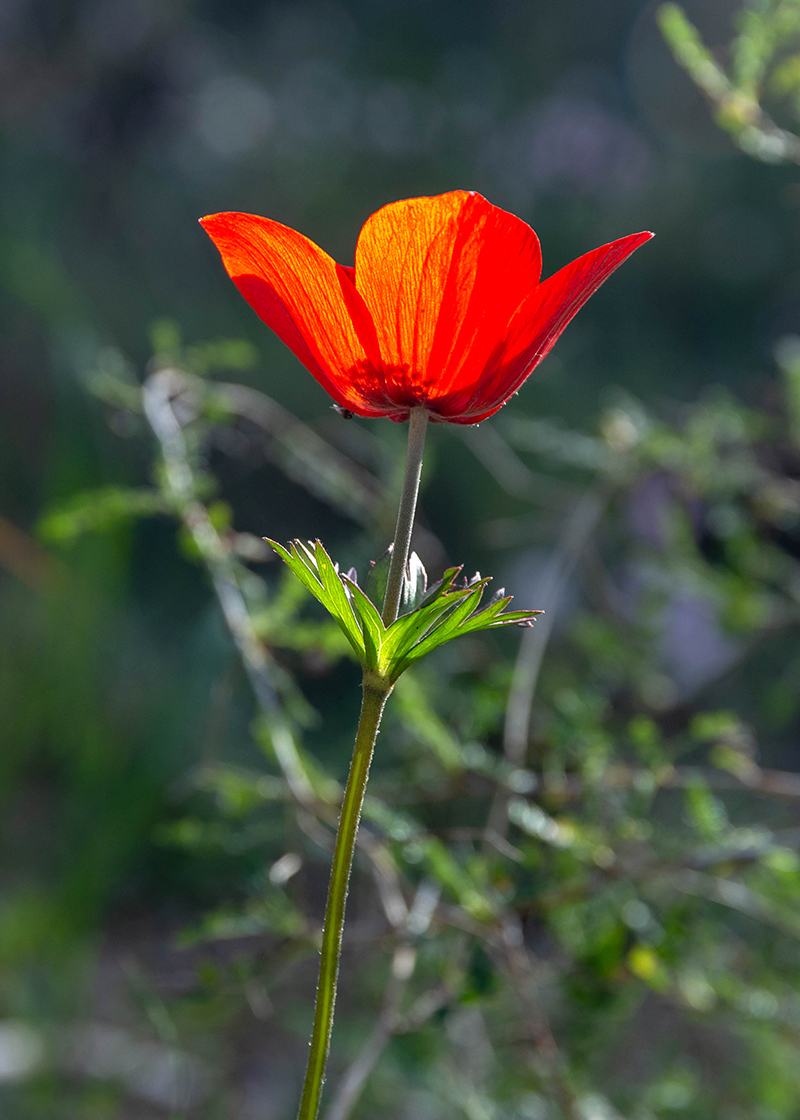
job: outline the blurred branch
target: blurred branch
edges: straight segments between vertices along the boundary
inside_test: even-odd
[[[356,1057],[342,1078],[326,1114],[326,1120],[347,1120],[356,1104],[370,1075],[393,1035],[410,1026],[400,1015],[401,1002],[416,969],[417,956],[413,941],[426,932],[437,906],[440,888],[426,879],[418,888],[411,908],[408,912],[402,937],[393,954],[381,1012],[375,1027]],[[443,1004],[435,999],[428,999],[424,1005],[426,1019]],[[422,1024],[418,1008],[417,1016],[410,1020],[415,1030]]]
[[[381,504],[382,485],[370,472],[333,447],[309,427],[265,394],[246,386],[232,383],[215,383],[213,391],[223,405],[260,428],[268,438],[266,449],[273,461],[293,480],[318,497],[346,513],[359,523],[369,525],[374,522]]]
[[[551,794],[560,799],[574,799],[596,791],[656,788],[669,790],[690,788],[700,781],[711,788],[721,790],[744,790],[766,796],[783,798],[791,800],[800,799],[800,774],[770,769],[762,769],[754,764],[748,768],[746,776],[738,776],[717,768],[694,766],[670,766],[654,771],[643,767],[615,764],[605,768],[601,776],[589,785],[583,778],[575,774],[559,774],[555,783],[545,775],[526,770],[536,791],[543,795]],[[507,786],[503,786],[509,794],[514,791]]]
[[[558,1105],[565,1120],[585,1120],[568,1077],[568,1063],[555,1040],[540,992],[540,982],[549,971],[540,959],[525,946],[523,932],[519,916],[512,907],[507,906],[492,924],[478,922],[458,907],[442,903],[437,911],[438,920],[462,931],[485,945],[487,950],[511,982],[510,989],[521,1006],[527,1029],[526,1037],[535,1048],[538,1061],[535,1072],[547,1085],[552,1101]]]
[[[557,546],[539,581],[536,593],[537,601],[541,602],[545,613],[522,637],[507,704],[504,734],[504,753],[509,762],[516,766],[523,765],[526,754],[533,698],[544,654],[551,635],[559,602],[589,539],[597,526],[608,500],[608,488],[598,486],[587,491],[576,505],[568,518]]]
[[[531,470],[516,453],[493,424],[484,424],[479,426],[467,426],[459,433],[465,443],[502,489],[511,496],[540,504],[545,501],[554,508],[561,509],[565,500],[573,495],[574,488],[550,475]]]
[[[503,743],[504,755],[507,762],[516,768],[524,765],[528,742],[533,700],[544,654],[550,638],[560,599],[584,548],[600,520],[609,497],[608,486],[596,486],[586,492],[575,506],[564,527],[561,538],[539,581],[536,596],[545,612],[531,629],[526,630],[521,640],[507,702]],[[509,792],[499,787],[489,814],[486,832],[503,838],[507,825],[506,806]]]
[[[239,583],[240,567],[213,524],[205,507],[200,501],[183,431],[175,406],[192,383],[178,370],[163,370],[149,377],[143,388],[143,404],[145,415],[160,445],[163,468],[163,487],[165,495],[191,536],[211,577],[214,589],[229,631],[237,648],[261,712],[267,721],[273,747],[293,794],[300,803],[307,805],[315,801],[315,794],[282,711],[276,679],[278,674],[254,628]]]
[[[189,393],[212,414],[220,412],[243,419],[258,428],[266,438],[261,445],[264,454],[290,479],[360,524],[370,525],[375,521],[383,500],[383,485],[369,470],[322,438],[316,431],[261,391],[237,383],[208,381],[177,367],[162,367],[160,372],[170,372],[184,381],[184,393]],[[135,413],[142,412],[143,396],[139,386],[122,379],[118,374],[102,370],[95,373],[89,381],[90,392],[116,409]]]
[[[795,940],[800,939],[800,921],[795,910],[790,912],[777,906],[773,901],[754,891],[741,881],[716,876],[692,869],[687,869],[669,878],[669,885],[679,891],[715,902],[775,928]]]
[[[494,943],[495,952],[512,982],[512,988],[522,1006],[530,1038],[542,1066],[537,1072],[547,1084],[553,1100],[557,1103],[565,1120],[583,1120],[583,1113],[579,1110],[578,1102],[567,1075],[567,1064],[554,1037],[548,1017],[544,1011],[537,973],[537,962],[533,954],[525,948],[522,929],[518,915],[509,910],[505,916],[501,935]]]
[[[794,0],[778,0],[777,4],[745,7],[741,33],[731,45],[734,62],[731,74],[726,73],[703,42],[702,38],[681,7],[673,3],[662,4],[657,13],[658,24],[677,61],[712,102],[716,121],[747,154],[766,162],[786,162],[800,164],[800,136],[778,125],[760,104],[760,97],[776,55],[780,48],[800,34],[800,10]],[[783,73],[772,73],[783,92],[797,92],[798,67],[783,66]]]

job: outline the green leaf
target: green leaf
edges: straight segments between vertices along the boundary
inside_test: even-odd
[[[405,654],[435,626],[442,616],[453,610],[458,603],[470,594],[470,589],[462,589],[445,596],[440,596],[426,606],[422,606],[409,614],[399,617],[388,630],[384,645],[384,657],[386,661],[394,661]]]
[[[462,569],[462,566],[456,566],[445,571],[442,578],[430,587],[420,602],[418,607],[425,607],[448,592],[453,588],[455,580]]]
[[[345,588],[342,578],[334,566],[321,543],[318,540],[315,544],[315,557],[318,571],[324,587],[331,600],[333,607],[331,611],[340,623],[355,647],[363,646],[361,627]]]
[[[502,613],[504,609],[512,600],[512,596],[506,596],[473,615],[458,629],[461,634],[510,625],[519,625],[532,622],[536,615],[544,612],[536,610],[525,610]]]
[[[413,649],[415,659],[449,640],[478,606],[486,583],[469,593],[451,614],[447,615],[434,630],[421,640]]]
[[[375,606],[354,581],[345,576],[344,579],[353,597],[355,606],[362,624],[362,634],[366,656],[366,664],[368,668],[380,669],[383,659],[383,648],[386,632],[382,619]]]
[[[382,604],[384,599],[393,548],[391,544],[388,549],[372,564],[363,589],[373,604]]]
[[[469,583],[456,588],[454,581],[461,568],[448,569],[439,583],[426,590],[424,568],[415,555],[410,569],[409,592],[420,604],[399,617],[389,628],[385,627],[377,606],[349,575],[340,574],[320,542],[306,544],[296,539],[288,549],[274,541],[268,542],[315,598],[324,605],[338,623],[363,666],[376,671],[388,682],[395,682],[410,664],[455,636],[507,625],[530,623],[538,611],[504,612],[512,598],[499,592],[482,611],[477,610],[489,580],[476,575]],[[385,556],[372,569],[384,564]],[[377,588],[381,576],[371,584]]]
[[[438,625],[434,625],[416,644],[405,644],[395,659],[394,674],[399,675],[415,661],[450,640],[468,633],[510,625],[529,625],[541,611],[521,611],[502,613],[505,607],[511,600],[510,595],[490,604],[482,611],[472,613],[480,600],[486,581],[482,581],[480,587],[462,592],[458,597],[469,596],[451,613],[446,615]],[[452,592],[445,600],[454,596]]]
[[[309,570],[307,563],[303,561],[299,554],[292,550],[288,550],[276,542],[266,538],[265,539],[278,554],[297,577],[316,599],[324,603],[324,598],[321,597],[324,591],[320,581],[314,573]]]
[[[399,611],[400,616],[409,613],[419,606],[427,590],[427,573],[418,555],[413,551],[409,557],[403,581]],[[390,546],[372,565],[363,590],[375,606],[380,608],[384,601],[388,576],[394,545]]]
[[[367,665],[367,656],[361,624],[349,599],[342,580],[320,542],[316,542],[313,551],[299,540],[292,542],[289,549],[265,537],[271,546],[315,598],[329,611],[345,634],[360,662]]]

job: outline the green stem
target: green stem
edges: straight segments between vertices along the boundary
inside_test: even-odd
[[[361,711],[350,770],[344,795],[334,849],[323,930],[319,976],[312,1039],[300,1107],[297,1120],[317,1120],[332,1032],[346,902],[356,839],[373,751],[383,711],[392,685],[365,670]],[[397,618],[405,570],[407,565],[420,480],[428,416],[427,409],[415,408],[410,413],[407,459],[383,611],[384,624],[388,626]]]
[[[384,624],[389,627],[398,616],[404,576],[408,560],[420,481],[425,440],[429,414],[425,408],[415,408],[410,411],[407,457],[392,554],[386,588],[382,614]]]
[[[334,851],[323,930],[319,977],[312,1037],[298,1120],[313,1120],[317,1117],[323,1085],[332,1029],[347,895],[356,838],[374,746],[390,686],[379,687],[365,678],[361,711],[352,761],[343,800]]]

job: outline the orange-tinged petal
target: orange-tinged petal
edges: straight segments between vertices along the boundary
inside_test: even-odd
[[[512,316],[539,279],[542,260],[537,236],[527,224],[471,192],[458,191],[436,197],[412,199],[390,204],[369,218],[361,231],[356,252],[355,281],[375,324],[382,360],[381,372],[387,395],[399,403],[425,403],[436,413],[438,400],[448,395],[455,384],[478,381],[485,363],[508,328]]]
[[[485,366],[478,384],[453,393],[442,407],[448,418],[463,423],[477,423],[499,409],[518,389],[539,362],[545,357],[569,322],[601,284],[639,247],[654,236],[649,232],[641,232],[604,245],[571,262],[530,292],[515,314],[493,357]]]
[[[352,282],[352,270],[344,268],[310,240],[280,223],[258,216],[231,212],[211,215],[200,221],[220,252],[226,269],[245,299],[340,405],[365,415],[385,415],[385,409],[377,408],[357,386],[367,379],[379,352],[371,318]]]

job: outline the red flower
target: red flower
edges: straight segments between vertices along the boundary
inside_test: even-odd
[[[387,205],[367,219],[358,238],[354,269],[340,265],[306,237],[270,219],[239,213],[219,213],[200,220],[220,252],[229,275],[256,312],[289,347],[340,407],[363,416],[407,420],[410,408],[425,406],[434,420],[472,425],[494,413],[517,391],[585,301],[634,250],[653,235],[647,232],[630,235],[585,254],[540,284],[541,256],[538,237],[527,224],[472,192],[456,191],[441,196],[416,198]]]

